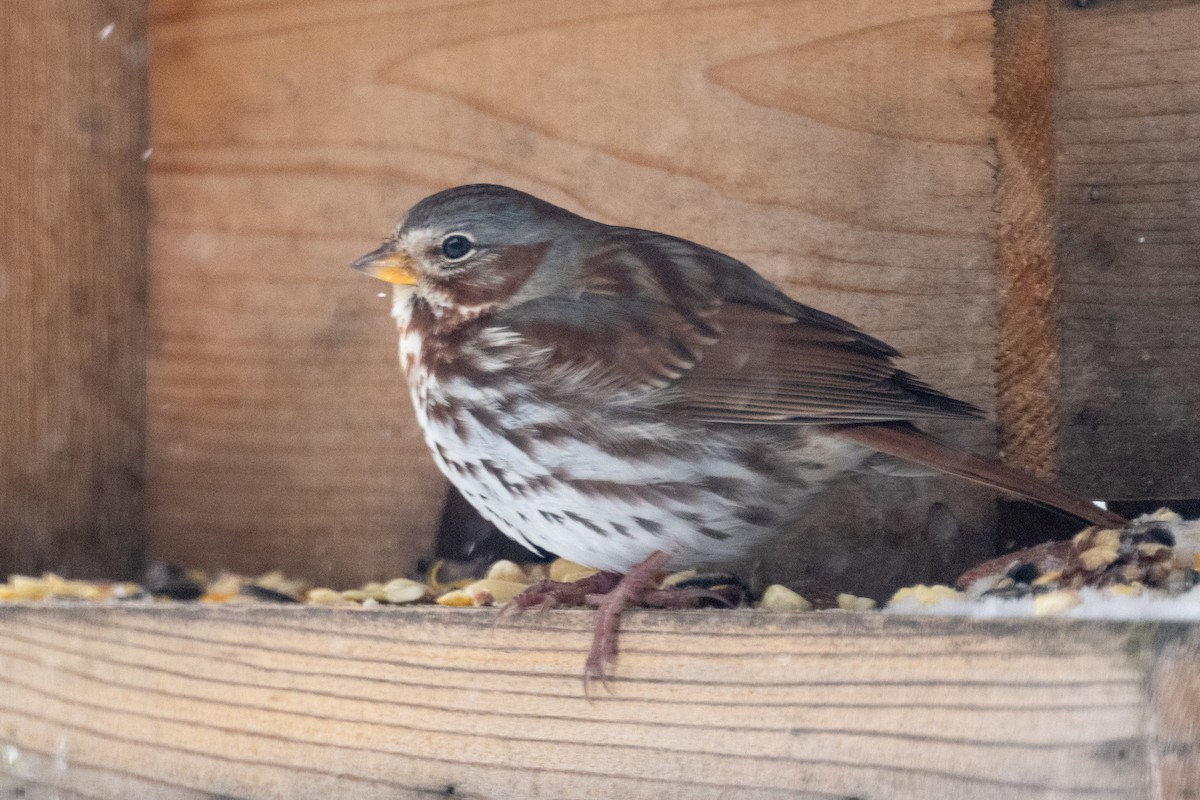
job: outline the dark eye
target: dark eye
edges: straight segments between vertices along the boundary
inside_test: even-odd
[[[463,258],[473,250],[473,244],[470,239],[462,235],[455,234],[446,237],[442,243],[442,251],[445,257],[450,260],[457,260]]]

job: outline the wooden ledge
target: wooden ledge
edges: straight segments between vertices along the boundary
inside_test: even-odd
[[[494,626],[496,611],[419,608],[355,610],[269,606],[69,606],[0,605],[0,797],[181,798],[613,797],[630,798],[1123,798],[1196,796],[1200,788],[1196,719],[1200,717],[1200,627],[1185,624],[733,612],[631,612],[623,626],[621,663],[610,695],[597,686],[590,701],[582,696],[580,676],[593,615],[585,611],[532,614]]]

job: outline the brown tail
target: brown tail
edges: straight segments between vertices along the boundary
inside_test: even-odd
[[[837,434],[853,440],[885,454],[1002,490],[1032,501],[1052,507],[1093,524],[1110,527],[1126,525],[1128,521],[1119,515],[1099,508],[1083,498],[1070,493],[1052,484],[995,460],[981,457],[956,449],[908,425],[900,424],[890,425],[872,424],[847,426],[836,429]]]

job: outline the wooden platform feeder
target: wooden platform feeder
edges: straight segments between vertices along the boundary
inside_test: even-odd
[[[252,574],[275,568],[335,587],[404,574],[433,552],[446,491],[414,423],[397,370],[387,299],[346,265],[379,240],[403,208],[437,188],[482,181],[511,184],[598,219],[670,231],[742,257],[803,301],[846,317],[905,351],[911,372],[994,413],[995,424],[938,430],[1096,498],[1162,503],[1200,497],[1200,2],[1177,0],[668,1],[206,0],[39,0],[0,11],[0,370],[0,572],[129,578],[153,561]],[[494,626],[494,610],[0,604],[0,798],[407,797],[1200,798],[1200,634],[1195,624],[724,612],[634,612],[627,620],[617,680],[585,699],[578,681],[591,615],[562,611]],[[992,495],[949,481],[899,482],[848,482],[767,557],[777,580],[808,559],[846,590],[878,594],[900,584],[943,579],[1008,545]]]

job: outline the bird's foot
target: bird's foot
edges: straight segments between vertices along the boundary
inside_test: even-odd
[[[589,595],[608,593],[621,582],[621,575],[613,572],[599,572],[575,582],[564,582],[545,580],[530,586],[512,599],[504,611],[510,608],[518,612],[533,608],[539,608],[546,610],[556,607],[580,607],[587,604],[586,599]]]
[[[597,608],[598,614],[583,677],[585,694],[587,694],[590,680],[596,678],[608,689],[606,674],[608,668],[615,662],[618,651],[618,636],[620,617],[624,610],[630,607],[676,609],[721,606],[733,607],[741,598],[741,587],[730,585],[708,588],[697,586],[657,588],[657,581],[669,557],[668,553],[657,551],[643,561],[631,568],[612,589],[604,593],[589,594],[586,598],[587,605]]]
[[[710,588],[689,585],[658,588],[657,583],[670,556],[667,552],[657,551],[622,575],[611,572],[600,572],[575,582],[543,581],[530,587],[514,598],[501,613],[519,612],[532,608],[548,609],[556,607],[592,606],[598,612],[591,646],[586,660],[583,678],[585,695],[592,679],[598,679],[608,688],[606,674],[618,654],[618,633],[621,614],[629,607],[676,609],[736,605],[742,597],[742,587],[728,583]]]
[[[588,694],[590,679],[597,678],[608,689],[606,678],[606,668],[615,661],[618,651],[618,635],[620,616],[627,607],[640,604],[648,593],[662,590],[650,589],[651,583],[657,580],[670,556],[667,552],[656,551],[643,561],[635,565],[607,591],[590,593],[584,598],[587,604],[596,608],[598,612],[593,634],[593,639],[585,664],[583,677],[584,693]]]

